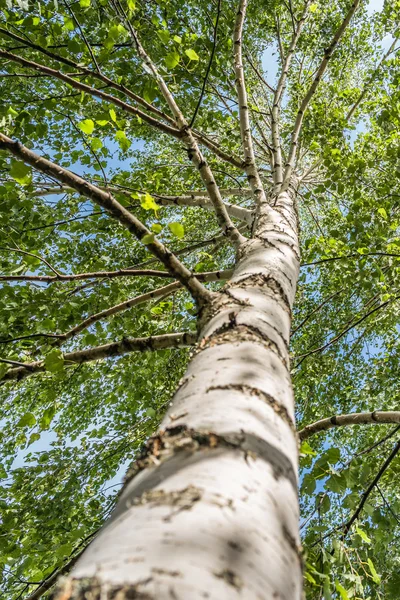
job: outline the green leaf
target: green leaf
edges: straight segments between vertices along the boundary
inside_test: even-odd
[[[165,62],[166,66],[170,69],[172,69],[178,64],[180,60],[180,56],[179,53],[174,50],[173,50],[165,56]]]
[[[155,235],[153,234],[146,234],[141,238],[141,242],[146,245],[151,244],[153,243],[155,239]]]
[[[304,576],[309,582],[316,586],[317,584],[316,580],[315,579],[309,572],[305,572]]]
[[[117,118],[115,110],[112,107],[109,111],[110,116],[113,122],[115,123],[117,122]]]
[[[54,373],[57,373],[62,371],[64,367],[64,358],[62,352],[58,349],[53,349],[46,357],[44,363],[47,371]]]
[[[128,9],[133,12],[134,12],[136,8],[136,4],[135,0],[129,0],[127,1]]]
[[[182,42],[182,38],[180,36],[176,35],[175,36],[174,34],[173,39],[177,44],[181,44]]]
[[[146,193],[141,199],[141,207],[146,210],[152,210],[156,212],[160,207],[157,204],[153,197],[148,193]]]
[[[116,132],[115,137],[120,147],[123,152],[127,152],[129,149],[131,145],[131,141],[127,138],[125,132],[121,130]]]
[[[151,225],[151,229],[155,234],[159,234],[162,230],[162,225],[158,223],[154,223]]]
[[[73,547],[73,545],[69,543],[67,543],[58,547],[55,553],[57,555],[55,556],[64,557],[68,556],[72,553]]]
[[[306,440],[304,440],[301,445],[300,450],[300,454],[303,455],[307,455],[316,456],[317,454],[318,453],[314,451]]]
[[[42,430],[48,430],[51,423],[55,415],[56,411],[56,406],[54,405],[45,410],[39,422],[40,428]]]
[[[366,533],[357,526],[356,527],[356,531],[359,536],[368,544],[371,544],[371,540]]]
[[[6,479],[7,477],[7,473],[3,464],[1,462],[0,465],[0,479]]]
[[[32,174],[31,167],[27,166],[23,162],[12,159],[11,162],[10,176],[18,183],[22,185],[29,185],[32,180]]]
[[[380,584],[381,580],[380,576],[379,576],[371,559],[369,557],[367,560],[371,573],[373,580],[376,584]]]
[[[199,61],[199,57],[195,50],[191,49],[187,49],[186,51],[185,49],[185,53],[191,61]]]
[[[34,415],[32,413],[28,412],[23,415],[20,419],[16,425],[16,427],[33,427],[36,423],[36,419]]]
[[[159,30],[157,33],[163,43],[166,44],[169,42],[170,38],[170,34],[168,30]]]
[[[91,141],[91,146],[92,150],[96,152],[97,151],[103,148],[103,143],[101,139],[96,137],[94,137]]]
[[[329,579],[325,579],[323,585],[324,600],[332,600],[332,597],[330,583]]]
[[[28,446],[29,446],[36,441],[40,439],[40,434],[38,433],[32,433],[29,438],[28,442]]]
[[[380,208],[378,208],[378,214],[385,220],[389,219],[388,218],[388,216],[386,210],[382,207]]]
[[[90,7],[91,3],[91,0],[79,0],[79,3],[82,8],[86,8]]]
[[[78,124],[79,129],[84,133],[89,135],[93,133],[94,128],[94,124],[93,120],[89,119],[85,119]]]
[[[184,228],[182,224],[178,222],[172,222],[168,224],[168,226],[173,235],[175,235],[178,239],[182,239],[183,238],[185,233]]]
[[[340,596],[342,599],[343,600],[350,600],[349,597],[348,593],[344,587],[336,580],[335,583],[335,587],[337,592],[339,592]]]

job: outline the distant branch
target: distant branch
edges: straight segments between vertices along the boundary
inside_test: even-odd
[[[243,29],[245,20],[247,5],[247,0],[240,0],[237,12],[233,38],[234,50],[234,65],[236,89],[238,98],[240,129],[242,144],[245,160],[247,178],[258,204],[266,202],[266,197],[263,184],[260,177],[256,164],[250,122],[246,84],[244,72],[242,53],[242,47]]]
[[[361,501],[358,506],[356,510],[352,516],[349,520],[344,526],[343,539],[347,534],[351,527],[358,518],[369,496],[384,474],[387,469],[398,453],[400,449],[400,440],[394,447],[391,453],[382,465],[377,474],[371,483],[361,497]]]
[[[282,191],[288,188],[290,184],[291,177],[295,164],[295,159],[297,151],[298,141],[302,126],[304,115],[309,104],[316,91],[319,84],[325,72],[329,62],[338,43],[349,24],[361,0],[354,0],[341,25],[334,36],[330,44],[324,51],[324,56],[313,81],[302,101],[298,111],[290,143],[290,150],[285,170]]]
[[[119,2],[117,2],[126,24],[136,47],[139,56],[146,66],[148,70],[153,76],[155,81],[159,88],[161,93],[169,107],[178,127],[181,139],[187,151],[189,159],[197,169],[209,195],[209,197],[213,205],[218,222],[224,235],[236,246],[240,245],[246,238],[240,233],[231,220],[222,199],[218,186],[211,169],[205,158],[200,151],[197,141],[174,97],[164,79],[142,45],[136,32],[121,6]]]
[[[32,281],[43,282],[49,284],[57,282],[93,279],[111,279],[123,277],[141,277],[145,276],[163,278],[170,278],[174,277],[168,271],[164,271],[147,269],[120,269],[113,271],[103,271],[64,275],[65,274],[52,276],[50,275],[0,275],[0,281],[20,281],[27,282]],[[196,273],[196,278],[200,281],[211,281],[228,279],[231,275],[232,271],[218,271],[212,272]]]

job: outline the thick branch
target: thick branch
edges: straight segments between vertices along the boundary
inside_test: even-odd
[[[181,262],[160,242],[154,236],[144,225],[125,208],[115,200],[110,193],[102,190],[73,173],[50,161],[38,155],[30,149],[0,133],[0,149],[6,150],[30,165],[35,169],[48,175],[74,189],[106,210],[140,240],[146,236],[145,246],[163,263],[167,270],[185,286],[200,305],[210,300],[211,294]]]
[[[305,112],[324,74],[329,62],[338,43],[349,24],[356,10],[360,3],[360,0],[354,0],[341,25],[334,36],[329,46],[325,49],[323,58],[316,75],[310,87],[302,101],[298,111],[291,139],[290,150],[285,170],[282,190],[287,189],[290,183],[290,179],[294,168],[298,142]]]
[[[153,351],[174,348],[182,348],[194,345],[198,337],[193,333],[181,332],[141,338],[126,338],[120,341],[102,345],[84,350],[76,351],[64,354],[63,359],[66,366],[73,364],[81,364],[107,358],[111,358],[133,352],[138,352]],[[18,381],[38,372],[42,372],[47,370],[44,361],[35,361],[37,362],[28,363],[23,367],[18,367],[10,370],[2,377],[1,382],[9,381],[13,380]]]
[[[299,439],[302,441],[322,431],[326,431],[332,428],[348,425],[375,424],[396,423],[400,423],[400,411],[375,411],[368,413],[353,413],[341,415],[337,415],[317,421],[309,425],[308,425],[298,432]]]

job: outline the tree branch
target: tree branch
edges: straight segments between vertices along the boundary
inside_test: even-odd
[[[213,174],[205,158],[200,151],[196,140],[188,124],[162,76],[144,49],[136,33],[129,20],[123,11],[125,20],[137,49],[139,56],[143,61],[154,78],[175,119],[182,140],[188,153],[188,157],[198,170],[208,192],[211,201],[214,207],[216,216],[223,233],[236,246],[240,245],[246,238],[240,233],[231,220],[226,209]]]
[[[52,342],[48,342],[49,345],[58,347],[68,340],[74,337],[95,323],[99,321],[149,301],[166,297],[183,287],[179,280],[165,286],[127,300],[89,316],[80,323],[63,334],[29,334],[17,338],[6,340],[0,340],[1,344],[9,343],[23,339],[29,339],[43,336],[55,338]],[[227,271],[203,273],[200,278],[204,281],[211,281],[222,280],[231,276],[234,270]]]
[[[125,102],[114,96],[103,91],[83,83],[64,73],[41,64],[28,60],[4,50],[0,50],[0,56],[11,61],[19,64],[27,68],[33,69],[49,76],[63,81],[74,88],[106,101],[117,106],[123,110],[129,113],[139,117],[148,124],[157,129],[178,139],[182,136],[177,129],[156,119],[139,109]]]
[[[164,271],[147,269],[121,269],[114,271],[103,271],[64,275],[65,274],[52,276],[50,275],[0,275],[0,281],[32,281],[43,282],[49,284],[59,281],[70,281],[92,279],[110,279],[122,277],[140,277],[145,276],[165,278],[170,278],[174,277],[168,271]],[[196,278],[200,281],[212,281],[230,279],[233,270],[227,270],[225,271],[218,271],[212,272],[196,273]]]
[[[308,352],[298,356],[295,358],[302,359],[296,365],[296,369],[304,359],[309,356],[316,353],[321,352],[338,341],[352,329],[358,325],[374,313],[400,298],[400,294],[382,303],[370,311],[365,315],[347,327],[339,334],[322,346],[314,349]]]
[[[357,519],[363,508],[369,496],[393,460],[396,456],[400,449],[400,442],[399,440],[388,457],[382,465],[377,474],[367,489],[363,494],[359,505],[354,513],[347,523],[343,526],[344,528],[342,539],[346,536],[349,531],[351,527]]]
[[[366,95],[370,90],[370,85],[374,80],[378,73],[380,68],[389,56],[395,49],[398,39],[399,38],[395,37],[391,45],[375,69],[373,73],[370,78],[366,81],[360,94],[356,102],[355,102],[346,116],[346,121],[350,121],[355,112],[362,102]]]
[[[38,155],[30,149],[0,133],[0,149],[5,150],[16,156],[37,170],[46,174],[74,189],[97,204],[101,206],[141,241],[146,236],[145,247],[161,261],[169,272],[181,282],[188,290],[196,301],[201,305],[210,300],[211,294],[181,262],[160,242],[155,237],[145,226],[125,208],[114,199],[110,193],[102,190],[73,173],[54,163]]]
[[[242,44],[243,28],[246,14],[247,0],[240,0],[237,12],[233,39],[234,45],[234,67],[236,88],[238,97],[240,124],[240,130],[245,161],[247,177],[251,188],[258,204],[266,202],[266,197],[263,184],[256,165],[249,116],[248,102],[244,72],[242,57]]]
[[[197,339],[197,334],[185,332],[181,332],[140,338],[126,338],[122,340],[83,350],[63,354],[64,363],[68,366],[71,364],[81,364],[107,358],[111,358],[133,352],[141,352],[175,348],[182,348],[194,345]],[[7,381],[19,381],[34,373],[43,372],[47,370],[44,360],[28,363],[22,367],[13,368],[6,372],[1,379],[1,384]]]
[[[119,91],[136,102],[148,111],[170,124],[172,127],[164,129],[157,126],[158,120],[154,118],[152,121],[146,120],[146,116],[151,119],[146,113],[139,111],[130,105],[121,101],[113,96],[104,93],[101,97],[115,104],[114,99],[119,102],[118,106],[127,112],[138,111],[132,114],[137,114],[151,125],[175,137],[180,137],[177,133],[174,119],[162,111],[155,107],[123,85],[115,82],[103,74],[89,69],[67,58],[63,57],[27,40],[0,27],[0,32],[23,43],[23,44],[44,54],[63,64],[70,66],[89,76],[99,79],[109,87]],[[206,147],[222,160],[241,170],[244,168],[242,162],[236,157],[230,155],[208,139],[206,135],[198,131],[193,131],[193,136]],[[93,95],[99,96],[100,91],[90,86],[86,86],[84,91]],[[73,85],[68,79],[70,85],[82,90],[78,85],[85,86],[73,79],[77,85]],[[9,58],[14,57],[20,65],[22,58],[11,54]],[[25,66],[32,68],[32,61],[25,61]],[[60,72],[50,69],[52,76],[58,77],[54,74]]]
[[[290,143],[290,150],[283,178],[282,191],[286,190],[289,186],[292,173],[295,165],[294,165],[297,149],[298,141],[301,130],[305,112],[324,74],[329,62],[338,43],[350,22],[356,10],[360,3],[360,0],[354,0],[341,25],[334,36],[330,44],[324,51],[324,56],[313,81],[302,101],[298,111]]]
[[[302,441],[320,432],[328,430],[332,428],[350,425],[373,424],[400,423],[400,411],[372,411],[374,412],[358,413],[353,413],[341,415],[337,415],[317,421],[309,425],[308,425],[298,432],[299,439]]]
[[[199,99],[196,106],[193,116],[190,122],[189,126],[192,130],[197,115],[204,95],[209,75],[216,50],[217,38],[218,27],[221,9],[221,0],[218,0],[217,8],[217,12],[213,35],[213,43],[209,61],[204,79]]]
[[[306,20],[308,8],[311,0],[306,0],[303,12],[298,22],[293,34],[287,54],[283,61],[281,74],[278,82],[273,101],[271,125],[274,159],[273,177],[277,192],[283,181],[283,171],[279,121],[280,117],[280,109],[292,58],[296,49],[298,42]]]

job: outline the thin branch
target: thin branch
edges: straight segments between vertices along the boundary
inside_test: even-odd
[[[358,518],[369,496],[379,481],[382,477],[389,466],[396,456],[400,449],[400,441],[398,441],[394,447],[392,451],[388,457],[382,465],[377,474],[362,496],[361,501],[358,506],[356,510],[352,516],[347,523],[343,526],[344,528],[342,539],[346,536],[349,531],[351,527]]]
[[[250,123],[246,86],[242,56],[242,46],[243,28],[246,14],[247,4],[247,0],[240,0],[238,8],[234,31],[233,41],[234,45],[234,67],[236,88],[238,99],[240,123],[240,130],[246,167],[246,172],[249,183],[258,204],[266,202],[266,197],[263,184],[256,165]]]
[[[400,411],[372,411],[374,412],[362,413],[353,413],[341,415],[337,415],[317,421],[309,425],[308,425],[298,432],[299,439],[302,441],[320,432],[329,430],[331,428],[350,425],[371,424],[400,423]]]
[[[396,44],[398,40],[397,37],[395,37],[392,44],[379,63],[372,74],[370,78],[366,81],[360,94],[358,98],[349,111],[346,116],[346,121],[350,121],[355,112],[362,102],[368,92],[370,91],[371,87],[370,87],[377,75],[380,69],[389,56],[395,49]]]
[[[75,551],[80,548],[84,545],[83,549],[82,549],[65,563],[64,565],[59,568],[54,569],[54,571],[42,581],[38,588],[25,599],[27,600],[39,600],[43,595],[47,591],[55,584],[57,580],[60,576],[65,575],[70,572],[70,571],[76,563],[87,547],[87,542],[98,533],[98,529],[92,533],[83,540],[78,546]]]
[[[0,251],[4,251],[14,252],[29,256],[34,258],[44,263],[51,271],[55,273],[55,277],[60,278],[64,276],[60,273],[54,268],[51,265],[47,260],[40,256],[30,252],[22,250],[18,248],[4,247],[0,247]]]
[[[165,349],[178,348],[182,348],[194,345],[196,343],[197,337],[195,333],[181,332],[140,338],[126,338],[122,340],[83,350],[66,353],[63,356],[65,366],[72,364],[81,364],[94,361],[121,356],[128,353],[135,352],[155,351]],[[23,379],[34,373],[43,372],[47,370],[45,363],[43,360],[30,363],[27,363],[22,367],[11,369],[1,378],[1,383],[8,381],[18,381]]]
[[[313,354],[324,351],[325,349],[334,344],[338,341],[352,329],[358,325],[370,316],[379,310],[396,301],[400,298],[400,295],[399,295],[386,301],[374,308],[365,315],[356,321],[346,328],[339,334],[322,346],[303,354],[296,357],[298,359],[302,359],[296,365],[297,368],[300,363],[307,357]]]
[[[0,27],[0,32],[7,36],[22,42],[26,46],[30,47],[50,57],[56,61],[74,68],[87,75],[98,79],[102,81],[109,87],[119,91],[136,102],[148,111],[172,125],[172,128],[162,129],[165,133],[169,133],[175,137],[179,137],[176,132],[175,123],[174,119],[162,111],[155,107],[123,85],[115,82],[103,74],[89,69],[67,58],[63,57],[27,40]],[[239,159],[225,152],[215,144],[204,134],[198,131],[193,131],[194,137],[222,160],[243,171],[243,164]],[[108,100],[114,103],[113,98],[119,102],[119,107],[130,112],[136,109],[128,104],[121,101],[113,96],[109,96]],[[86,85],[85,91],[95,96],[96,89]],[[150,117],[140,110],[137,114],[146,121],[146,116]],[[151,125],[157,127],[158,120],[154,118],[153,122],[147,121]],[[107,94],[101,96],[106,99]],[[78,82],[76,83],[80,85],[85,85]],[[78,86],[74,86],[70,83],[73,88]]]
[[[203,99],[209,75],[213,61],[216,49],[218,27],[221,9],[221,0],[218,0],[217,8],[217,12],[213,35],[213,42],[212,49],[209,61],[203,83],[199,99],[197,104],[192,118],[190,122],[189,127],[192,129],[202,101]]]
[[[0,56],[11,61],[19,64],[25,67],[39,71],[49,76],[63,81],[74,88],[106,101],[117,106],[123,110],[129,113],[139,117],[148,124],[157,129],[180,140],[181,134],[177,129],[156,119],[139,109],[125,102],[114,96],[103,91],[78,81],[72,77],[59,71],[38,63],[28,60],[4,50],[0,50]]]
[[[82,273],[76,274],[51,276],[49,275],[0,275],[0,281],[34,281],[43,282],[50,284],[59,281],[68,281],[92,279],[110,279],[122,277],[140,277],[145,276],[165,278],[170,278],[174,277],[168,271],[164,271],[147,269],[121,269],[114,271],[103,271]],[[196,277],[201,281],[211,281],[229,279],[232,273],[231,269],[226,271],[217,271],[200,273],[196,273]]]
[[[301,329],[308,320],[316,313],[320,310],[331,300],[343,291],[343,288],[342,288],[330,295],[308,314],[300,323],[296,328],[292,330],[291,335],[292,336],[300,329]]]
[[[330,44],[324,51],[324,56],[313,81],[302,101],[298,111],[290,143],[290,150],[284,174],[282,192],[289,187],[292,173],[295,165],[294,164],[297,151],[297,147],[305,112],[311,100],[315,93],[328,65],[330,59],[339,41],[344,33],[361,1],[359,0],[354,0],[342,23],[333,38]]]
[[[301,267],[315,266],[333,261],[348,259],[353,258],[362,259],[368,256],[386,256],[391,257],[400,258],[400,254],[384,252],[368,252],[364,254],[355,253],[346,255],[338,256],[331,257],[312,262],[308,263],[302,263]]]
[[[226,236],[236,247],[246,240],[234,225],[229,216],[222,200],[219,189],[211,169],[201,152],[199,148],[196,140],[188,124],[162,76],[144,49],[131,23],[122,10],[127,25],[140,57],[146,65],[148,70],[153,76],[176,121],[182,141],[184,144],[188,153],[189,160],[193,163],[198,170],[207,190],[211,201],[214,207],[216,216],[222,231]]]
[[[145,245],[151,253],[159,259],[170,273],[180,281],[188,290],[196,301],[201,305],[209,301],[212,294],[198,281],[191,271],[184,266],[145,226],[125,208],[115,200],[111,194],[100,189],[75,174],[52,162],[38,155],[30,149],[0,133],[0,149],[5,150],[16,156],[37,170],[48,175],[72,188],[102,207],[107,211],[141,241],[145,238]]]
[[[93,62],[96,68],[97,72],[101,75],[101,71],[97,61],[90,44],[89,43],[81,26],[74,12],[71,7],[66,0],[64,0],[64,3],[67,9],[71,15],[77,26],[83,39],[86,46],[87,47]]]
[[[271,127],[273,144],[274,162],[273,177],[277,192],[283,181],[283,175],[282,154],[279,123],[280,115],[280,109],[288,75],[292,59],[307,17],[308,8],[311,0],[306,0],[303,12],[294,31],[286,57],[282,57],[282,69],[281,73],[274,96],[272,110],[272,114]],[[293,20],[293,12],[292,17]]]
[[[63,334],[29,334],[17,338],[6,340],[0,340],[1,344],[10,343],[16,341],[44,336],[54,338],[52,342],[48,342],[48,345],[55,346],[60,346],[68,340],[74,337],[95,323],[99,321],[139,305],[150,301],[167,297],[183,287],[180,281],[176,281],[164,286],[127,300],[89,316],[80,323]],[[231,276],[234,270],[228,271],[203,273],[201,278],[204,281],[211,281],[222,280]]]

